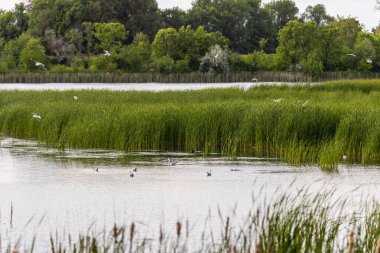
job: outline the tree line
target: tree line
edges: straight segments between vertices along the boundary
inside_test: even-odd
[[[95,71],[145,73],[143,72],[181,73],[199,71],[207,72],[248,71],[266,70],[299,71],[316,77],[326,71],[380,71],[380,60],[376,57],[380,52],[380,28],[375,28],[370,32],[366,31],[357,19],[350,17],[335,17],[328,15],[325,6],[321,4],[309,6],[301,13],[292,0],[274,0],[264,5],[260,0],[195,0],[189,10],[185,11],[179,8],[159,9],[156,0],[32,0],[26,4],[16,4],[12,11],[0,11],[0,73],[12,71]]]

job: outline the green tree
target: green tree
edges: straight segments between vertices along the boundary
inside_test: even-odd
[[[173,7],[175,8],[165,9],[160,11],[160,16],[161,22],[160,27],[163,28],[172,28],[179,29],[181,28],[179,27],[186,26],[188,22],[187,20],[187,16],[186,12],[181,9],[177,7]]]
[[[320,26],[333,22],[335,18],[327,14],[325,6],[322,4],[317,4],[313,6],[311,6],[309,5],[306,9],[304,13],[302,14],[301,18],[306,21],[310,21],[315,22],[317,26]]]
[[[127,35],[128,34],[123,25],[119,23],[95,23],[95,30],[94,35],[99,41],[99,48],[102,49],[110,50],[110,49],[115,47],[116,46],[121,46]]]
[[[176,29],[172,28],[165,28],[167,29],[163,29],[159,30],[155,37],[154,41],[152,43],[152,54],[153,58],[159,58],[164,56],[168,56],[172,58],[179,59],[179,35]]]
[[[12,40],[5,44],[3,52],[3,56],[7,65],[8,69],[14,69],[19,66],[19,64],[20,54],[31,38],[31,36],[25,33],[24,33],[17,38]]]
[[[353,50],[353,48],[356,42],[358,35],[362,32],[363,28],[359,21],[357,19],[353,18],[340,18],[335,22],[331,24],[336,27],[338,34],[341,38],[344,44],[348,49]]]
[[[354,47],[354,54],[356,55],[357,69],[360,71],[368,71],[372,69],[372,64],[373,62],[376,58],[376,50],[372,42],[370,37],[365,34],[362,34],[358,39]]]
[[[123,47],[119,52],[117,56],[117,60],[119,67],[120,67],[130,72],[139,73],[149,71],[150,59],[150,44],[147,35],[143,34],[144,33],[140,33],[134,36],[134,40],[132,44],[126,47]]]
[[[318,49],[320,52],[320,59],[322,60],[324,69],[326,71],[333,71],[344,70],[345,66],[345,62],[347,51],[342,39],[339,35],[338,30],[334,24],[329,24],[331,25],[326,25],[318,28]]]
[[[16,28],[18,36],[27,31],[29,27],[29,16],[27,12],[27,9],[24,3],[19,3],[21,4],[16,4],[14,9],[12,12],[16,18],[15,23]]]
[[[0,14],[0,38],[4,39],[5,43],[6,42],[15,38],[19,36],[18,31],[16,25],[16,17],[13,13],[9,12],[4,12]]]
[[[83,53],[84,49],[84,37],[82,31],[76,28],[73,28],[66,33],[65,37],[70,45],[75,49],[75,53]]]
[[[152,44],[152,58],[160,58],[166,56],[170,57],[175,61],[182,61],[188,59],[181,63],[188,62],[190,68],[195,71],[199,69],[200,60],[212,45],[220,44],[225,49],[229,41],[219,33],[207,33],[203,27],[199,27],[195,30],[192,29],[190,25],[186,27],[181,27],[178,31],[173,28],[161,29],[157,34]]]
[[[45,49],[40,40],[36,38],[31,38],[26,45],[22,50],[20,54],[20,66],[26,71],[32,71],[43,70],[45,69],[36,65],[36,62],[39,62],[45,64],[47,63],[47,57],[45,53]]]
[[[318,46],[318,32],[316,24],[313,22],[309,22],[303,23],[299,21],[294,20],[289,22],[284,28],[280,30],[278,38],[279,40],[279,47],[277,48],[278,64],[280,69],[295,68],[302,60],[307,59],[309,53],[314,51]]]
[[[265,4],[265,7],[269,12],[276,27],[277,32],[289,22],[289,21],[297,19],[297,15],[299,11],[299,10],[296,6],[295,2],[291,0],[273,0],[269,3]]]
[[[259,42],[261,38],[268,38],[269,40],[268,49],[273,43],[273,26],[271,21],[271,17],[268,11],[261,7],[261,0],[195,0],[188,14],[189,22],[193,27],[203,26],[207,32],[219,32],[229,39],[230,43],[230,48],[234,51],[241,53],[247,53],[251,52],[255,49],[259,49]]]
[[[300,64],[301,67],[304,73],[308,74],[315,78],[319,77],[323,72],[324,71],[323,64],[323,63],[320,57],[320,51],[319,53],[316,49],[315,51],[310,52],[307,56],[306,60],[302,60]]]

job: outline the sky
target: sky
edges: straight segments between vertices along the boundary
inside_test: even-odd
[[[294,0],[301,13],[305,10],[308,5],[314,5],[320,3],[325,5],[327,10],[328,14],[335,16],[337,15],[346,17],[350,16],[358,18],[361,23],[365,25],[366,29],[370,31],[374,27],[378,26],[380,19],[380,11],[376,11],[375,8],[376,0]],[[172,7],[177,6],[183,9],[190,9],[192,0],[157,0],[159,7],[163,9]],[[4,9],[8,10],[13,8],[15,3],[21,0],[0,0],[0,9]],[[262,0],[263,3],[269,2],[271,0]]]

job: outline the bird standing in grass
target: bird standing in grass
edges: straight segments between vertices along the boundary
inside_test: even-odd
[[[34,113],[33,112],[33,116],[32,117],[37,120],[40,121],[41,121],[42,117],[41,119],[41,116]]]
[[[75,96],[73,96],[73,99],[77,101],[78,99],[79,101],[79,97]]]
[[[272,101],[276,103],[280,103],[283,99],[284,98],[280,98],[278,99],[272,99]]]

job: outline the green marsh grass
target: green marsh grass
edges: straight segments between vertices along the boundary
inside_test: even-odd
[[[334,169],[346,154],[348,161],[366,164],[379,161],[380,154],[380,80],[369,81],[346,81],[318,84],[287,86],[259,86],[246,91],[237,88],[191,91],[135,92],[82,90],[78,91],[0,91],[0,130],[2,134],[20,138],[34,138],[44,144],[62,149],[69,148],[94,148],[123,150],[127,151],[154,150],[181,151],[200,151],[207,155],[218,152],[223,156],[234,158],[240,155],[268,157],[276,157],[292,164],[318,164],[323,168]],[[42,116],[41,122],[32,118],[33,112]],[[73,100],[74,94],[80,100]],[[272,101],[281,98],[281,102]]]

